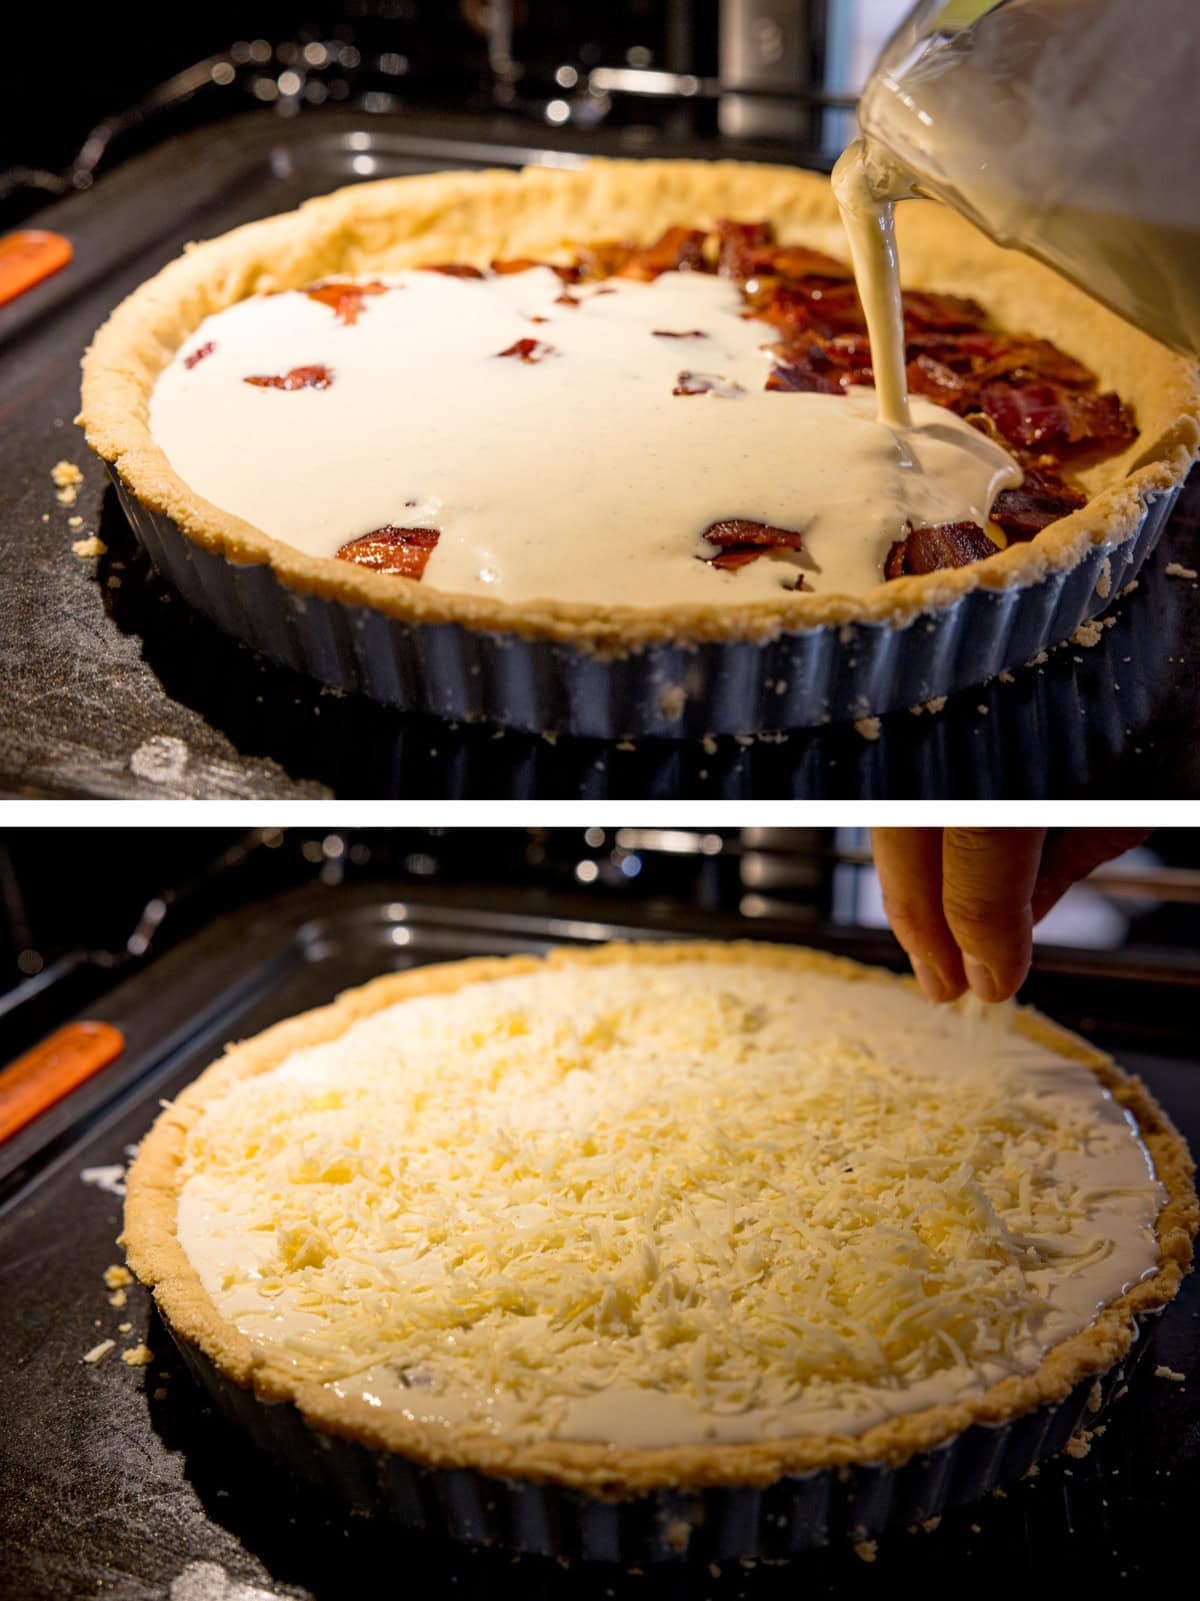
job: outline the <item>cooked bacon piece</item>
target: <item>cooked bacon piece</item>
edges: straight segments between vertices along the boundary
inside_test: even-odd
[[[768,390],[840,393],[851,383],[873,384],[869,342],[864,334],[846,333],[827,340],[811,332],[801,338],[788,340],[772,348],[773,366],[765,385]]]
[[[958,375],[948,366],[929,355],[922,353],[908,363],[906,371],[908,386],[911,393],[925,396],[946,407],[955,407],[962,399],[965,392]]]
[[[823,283],[850,282],[853,278],[853,271],[849,265],[820,251],[797,245],[773,245],[755,253],[753,272],[755,276],[773,276],[792,281],[817,281]]]
[[[910,361],[925,355],[960,374],[973,373],[985,363],[1001,354],[1009,342],[1005,336],[982,330],[974,330],[948,333],[906,329],[906,354]]]
[[[747,519],[731,518],[717,521],[707,528],[703,537],[711,543],[721,546],[748,545],[797,549],[802,547],[802,535],[799,531],[781,528]]]
[[[193,368],[200,362],[212,354],[215,350],[216,346],[214,341],[208,341],[197,348],[184,358],[183,364],[188,371]]]
[[[980,329],[987,317],[985,310],[974,300],[949,294],[906,290],[901,295],[905,323],[915,328],[945,331]]]
[[[824,342],[813,336],[806,343],[786,345],[775,357],[765,384],[767,390],[785,392],[810,392],[832,394],[841,394],[852,379],[847,367],[836,364]]]
[[[991,417],[1005,439],[1018,446],[1060,447],[1084,444],[1101,445],[1111,449],[1131,441],[1137,433],[1133,420],[1114,392],[1099,394],[1074,390],[1046,382],[1019,384],[997,381],[982,386],[977,397],[979,408]]]
[[[618,271],[619,276],[649,281],[668,271],[704,270],[703,252],[704,234],[701,230],[677,226],[667,229],[654,244],[634,249]]]
[[[690,396],[711,393],[721,398],[733,398],[745,392],[742,386],[719,375],[687,371],[681,371],[677,378],[677,383],[672,392],[675,395]]]
[[[872,383],[871,354],[869,340],[865,333],[848,332],[835,336],[826,343],[826,350],[835,365],[846,367],[855,375],[854,381]]]
[[[808,310],[812,325],[826,337],[848,332],[865,332],[866,322],[854,283],[843,283],[826,286],[819,285],[808,291]]]
[[[969,521],[935,525],[928,525],[912,529],[905,538],[892,544],[885,560],[885,577],[890,580],[909,575],[923,574],[943,569],[960,567],[995,554],[997,549],[978,525]]]
[[[1087,495],[1068,486],[1054,473],[1044,469],[1028,469],[1020,486],[1000,491],[991,509],[991,520],[1003,529],[1010,543],[1030,540],[1050,523],[1087,504]]]
[[[334,313],[338,320],[349,326],[355,324],[362,309],[365,297],[378,295],[388,292],[388,285],[375,281],[367,284],[357,284],[341,282],[323,282],[312,286],[305,291],[308,297],[329,307]]]
[[[338,558],[378,571],[419,580],[422,576],[431,553],[438,543],[441,531],[429,528],[409,528],[387,525],[342,545],[337,554]]]
[[[482,270],[471,265],[459,263],[447,263],[443,264],[431,264],[423,265],[420,270],[437,273],[448,276],[471,279],[483,279],[486,275]]]
[[[1087,367],[1060,350],[1049,341],[1022,334],[1012,336],[981,330],[954,333],[910,331],[907,338],[907,354],[910,362],[926,356],[970,380],[968,388],[999,379],[1015,383],[1027,383],[1036,379],[1044,379],[1070,387],[1087,388],[1095,386],[1095,377]]]
[[[741,546],[722,550],[710,557],[700,557],[709,565],[724,570],[734,570],[747,565],[766,553],[765,547],[757,546]]]
[[[721,275],[743,279],[766,277],[793,280],[836,282],[849,281],[853,275],[849,265],[820,251],[803,246],[776,244],[771,223],[739,223],[725,219],[717,223],[717,235],[719,243],[718,270]]]
[[[613,241],[603,241],[580,247],[577,252],[577,270],[581,281],[606,278],[615,275],[628,262],[636,247],[630,244]]]
[[[684,331],[658,330],[652,330],[653,336],[674,339],[707,338],[705,331],[692,329]]]
[[[743,223],[728,219],[719,219],[716,225],[718,244],[718,271],[720,275],[744,280],[753,275],[756,253],[774,242],[774,228],[769,222]]]
[[[1003,446],[1003,439],[992,418],[985,413],[978,411],[964,411],[962,414],[965,421],[982,433],[994,443]]]
[[[333,381],[333,373],[328,367],[319,364],[295,368],[283,375],[249,376],[243,382],[254,386],[289,391],[294,391],[307,388],[322,390],[329,388]]]
[[[975,368],[975,380],[981,383],[1000,378],[1010,382],[1027,382],[1036,377],[1071,387],[1093,388],[1096,382],[1095,374],[1086,366],[1059,349],[1050,341],[1025,335],[1019,335],[1009,338],[998,338],[993,342],[999,346],[988,360]]]
[[[513,258],[511,259],[493,259],[490,264],[491,271],[499,275],[506,275],[523,272],[538,267],[549,267],[560,279],[565,284],[577,283],[581,275],[579,266],[557,264],[541,261],[531,258]]]
[[[787,280],[764,277],[752,280],[742,288],[752,316],[779,327],[788,333],[810,326],[827,338],[846,332],[865,333],[865,320],[855,286],[852,281]]]
[[[574,308],[578,308],[581,303],[578,297],[573,295],[564,289],[563,293],[556,297],[554,303]]]
[[[720,547],[714,556],[700,558],[709,564],[725,570],[737,569],[775,549],[800,550],[803,538],[799,531],[780,528],[746,519],[733,518],[721,520],[709,526],[703,536],[709,543]],[[792,588],[802,588],[803,579],[801,574]]]
[[[785,285],[768,285],[743,292],[751,309],[748,316],[782,329],[785,338],[810,327],[814,321],[809,296],[794,287]]]
[[[536,363],[555,352],[556,347],[535,339],[525,337],[518,340],[504,350],[498,353],[498,357],[515,357],[526,363]]]

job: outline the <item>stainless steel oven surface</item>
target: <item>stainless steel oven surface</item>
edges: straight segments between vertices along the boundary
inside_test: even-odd
[[[963,1585],[985,1571],[997,1586],[1165,1581],[1178,1571],[1189,1509],[1200,1486],[1200,1298],[1194,1277],[1159,1322],[1150,1350],[1083,1453],[1053,1457],[1025,1480],[947,1514],[936,1531],[896,1526],[880,1537],[869,1565],[849,1546],[815,1549],[782,1564],[765,1547],[742,1562],[713,1556],[643,1572],[466,1549],[346,1510],[328,1493],[282,1474],[209,1409],[138,1285],[114,1308],[105,1271],[117,1263],[124,1166],[161,1104],[235,1040],[378,974],[429,962],[631,938],[740,936],[793,940],[896,966],[903,959],[882,923],[867,841],[859,830],[625,828],[483,831],[213,831],[161,840],[140,864],[136,843],[105,835],[109,911],[50,905],[51,860],[73,865],[48,835],[6,841],[8,971],[20,975],[1,998],[6,1038],[27,1046],[31,1035],[86,1020],[118,1031],[122,1047],[113,1061],[0,1145],[0,1248],[7,1284],[0,1306],[0,1358],[13,1376],[0,1447],[0,1595],[31,1601],[70,1596],[331,1598],[355,1590],[449,1586],[468,1594],[754,1596],[872,1594],[882,1582]],[[1167,830],[1071,891],[1038,949],[1024,996],[1140,1073],[1194,1146],[1200,1141],[1200,1076],[1194,1021],[1199,982],[1200,849],[1192,832]],[[82,1359],[109,1339],[154,1353],[146,1367]]]
[[[368,0],[299,28],[290,7],[215,6],[164,33],[146,5],[128,7],[121,29],[85,22],[64,50],[53,13],[25,12],[6,43],[21,114],[0,158],[0,230],[48,232],[69,245],[73,259],[0,306],[0,537],[5,543],[0,614],[0,793],[52,797],[651,797],[1194,796],[1200,788],[1195,666],[1200,627],[1192,570],[1200,504],[1194,484],[1180,499],[1136,593],[1115,601],[1098,648],[1071,645],[933,709],[894,712],[866,729],[843,724],[759,737],[652,740],[558,739],[431,719],[343,696],[250,652],[186,605],[149,566],[75,428],[79,356],[113,305],[184,246],[348,183],[393,175],[540,162],[575,163],[593,155],[726,156],[828,167],[850,131],[855,96],[878,47],[905,7],[897,0],[746,5],[739,0],[683,0],[560,8],[527,0],[449,5]],[[78,487],[54,482],[60,461],[82,469]],[[37,244],[28,274],[63,258]],[[52,69],[55,97],[38,87]]]

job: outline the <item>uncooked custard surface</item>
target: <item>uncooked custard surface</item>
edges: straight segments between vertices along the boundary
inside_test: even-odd
[[[323,557],[379,528],[423,528],[440,533],[421,578],[427,588],[502,598],[636,606],[777,600],[798,582],[813,593],[860,593],[881,584],[887,549],[912,527],[965,520],[985,527],[995,493],[1022,480],[1010,455],[947,409],[915,398],[910,428],[878,422],[875,392],[859,385],[840,395],[767,392],[773,329],[749,316],[737,284],[710,273],[671,271],[648,283],[616,278],[565,289],[550,267],[479,278],[415,270],[381,279],[351,323],[301,290],[250,298],[207,318],[160,376],[151,401],[150,430],[179,476],[199,496],[286,544]],[[731,518],[799,532],[802,551],[778,550],[732,572],[713,567],[705,530]]]

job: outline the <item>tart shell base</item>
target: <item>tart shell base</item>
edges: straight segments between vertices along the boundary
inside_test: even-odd
[[[494,1477],[466,1468],[435,1469],[310,1426],[291,1402],[267,1402],[232,1382],[191,1342],[172,1337],[186,1365],[222,1414],[279,1464],[342,1501],[425,1535],[557,1559],[629,1565],[699,1560],[786,1559],[819,1547],[877,1537],[890,1529],[919,1524],[1022,1478],[1033,1465],[1060,1452],[1081,1423],[1092,1428],[1152,1343],[1156,1316],[1138,1317],[1139,1337],[1116,1370],[1082,1379],[1065,1398],[1000,1425],[973,1425],[933,1451],[917,1454],[898,1467],[866,1463],[783,1477],[768,1486],[662,1491],[623,1500],[605,1500],[556,1484]]]
[[[1134,580],[1159,539],[1179,490],[1149,497],[1135,534],[1112,545],[1096,544],[1067,570],[1050,571],[1036,584],[969,590],[951,604],[904,623],[863,622],[788,631],[766,640],[718,640],[691,646],[649,643],[614,658],[556,640],[469,628],[453,622],[414,622],[329,596],[301,593],[283,584],[268,564],[239,565],[185,537],[170,518],[145,506],[110,467],[122,508],[155,567],[186,601],[230,634],[274,660],[340,689],[409,711],[447,719],[589,738],[753,735],[851,720],[908,707],[981,683],[1064,642]]]

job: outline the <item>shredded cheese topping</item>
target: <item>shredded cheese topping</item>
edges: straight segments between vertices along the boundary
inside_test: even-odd
[[[770,966],[697,963],[547,970],[398,1004],[212,1100],[188,1136],[180,1233],[218,1305],[300,1375],[343,1386],[355,1373],[402,1398],[525,1433],[590,1433],[580,1402],[654,1392],[684,1404],[719,1432],[846,1414],[848,1423],[927,1401],[931,1385],[956,1391],[1034,1366],[1049,1344],[1089,1322],[1100,1305],[1153,1267],[1157,1187],[1137,1134],[1091,1074],[1008,1028],[932,1007],[905,990]],[[618,1433],[615,1411],[599,1432]]]

